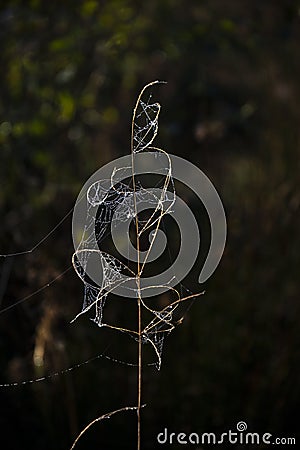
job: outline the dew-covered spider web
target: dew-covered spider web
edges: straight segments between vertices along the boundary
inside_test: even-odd
[[[147,265],[157,260],[166,249],[166,234],[163,230],[165,217],[172,214],[178,205],[173,176],[171,159],[167,152],[152,145],[158,133],[158,121],[161,107],[159,103],[153,101],[148,89],[160,82],[152,82],[142,89],[134,109],[131,130],[131,153],[130,162],[122,166],[113,167],[108,176],[93,180],[84,191],[86,184],[77,198],[73,216],[73,240],[76,248],[72,258],[72,265],[83,283],[84,289],[82,309],[71,322],[88,313],[92,314],[91,320],[100,328],[107,328],[129,335],[138,345],[138,360],[132,363],[111,357],[104,352],[98,355],[51,374],[24,381],[0,384],[0,387],[11,387],[27,385],[65,374],[100,358],[137,368],[138,377],[137,406],[127,406],[103,415],[90,422],[78,435],[70,449],[73,450],[79,439],[94,423],[123,411],[136,411],[138,427],[138,449],[140,449],[140,409],[144,406],[141,402],[142,380],[142,345],[148,345],[155,355],[147,365],[155,365],[158,371],[161,367],[163,347],[166,338],[183,319],[181,304],[202,294],[193,294],[187,289],[182,293],[182,278],[178,279],[171,263],[170,270],[166,270],[167,278],[147,277]],[[138,308],[138,322],[135,327],[112,322],[107,310],[111,299],[116,297]],[[157,169],[150,172],[145,169],[145,174],[151,173],[157,182],[149,188],[148,183],[141,175],[143,171],[136,172],[136,164],[140,156],[149,153],[158,161]],[[67,269],[35,291],[0,311],[0,314],[22,303],[48,287],[67,273],[70,268]],[[72,212],[73,209],[30,250],[7,254],[0,257],[12,257],[32,253],[59,227]],[[85,214],[74,236],[74,218],[78,202],[85,202]],[[117,256],[104,246],[104,240],[109,234],[117,251]],[[161,292],[169,292],[163,303],[158,300]]]
[[[159,308],[151,306],[151,301],[147,300],[147,291],[149,287],[139,288],[137,278],[142,278],[147,263],[155,260],[159,252],[155,247],[160,235],[160,227],[164,227],[163,218],[171,212],[176,199],[175,189],[170,158],[164,150],[152,146],[158,131],[158,121],[160,110],[160,103],[153,102],[151,95],[145,96],[144,88],[135,107],[132,125],[132,165],[112,170],[110,178],[97,180],[89,187],[86,197],[80,200],[87,202],[87,212],[82,235],[72,259],[72,265],[33,292],[18,300],[14,304],[1,308],[0,314],[32,298],[65,276],[73,266],[84,284],[84,298],[82,310],[72,321],[88,311],[93,311],[93,321],[100,327],[107,327],[127,334],[137,341],[141,340],[142,344],[150,344],[155,353],[156,362],[146,365],[155,365],[159,369],[161,365],[161,357],[165,338],[181,321],[175,313],[181,303],[194,297],[188,289],[184,288],[186,296],[182,296],[182,282],[178,291],[166,282],[166,286],[152,285],[151,290],[165,287],[170,290],[172,299],[167,306]],[[137,330],[106,322],[106,306],[113,294],[120,295],[120,291],[126,297],[125,301],[132,302],[140,295],[143,309],[150,319],[144,323],[140,337]],[[139,271],[136,270],[137,252],[132,245],[127,245],[127,263],[103,250],[102,243],[105,237],[111,233],[118,239],[130,222],[134,223],[138,215],[138,240],[148,234],[150,242],[147,251],[139,251]],[[154,151],[161,165],[158,188],[149,190],[140,179],[133,180],[135,155]],[[102,357],[118,363],[130,366],[138,366],[133,362],[123,361],[105,354],[101,354],[57,372],[42,377],[15,383],[2,383],[0,387],[18,386],[48,379],[66,373]],[[41,239],[31,249],[8,254],[0,254],[4,258],[26,255],[35,251],[45,242],[72,213],[73,208]],[[140,217],[138,212],[146,206],[152,211],[147,218]],[[129,235],[123,236],[130,244]],[[128,263],[135,261],[135,267]],[[91,266],[94,270],[90,271]]]
[[[84,298],[82,310],[73,320],[93,309],[94,315],[92,319],[99,327],[106,327],[126,333],[136,340],[141,339],[143,344],[151,344],[156,354],[156,366],[160,369],[162,351],[165,338],[181,320],[174,320],[174,312],[182,301],[179,292],[166,283],[166,287],[171,290],[175,299],[162,309],[153,309],[146,300],[149,287],[141,288],[140,283],[147,263],[154,260],[157,253],[155,242],[158,236],[163,217],[171,212],[176,199],[175,189],[170,158],[164,150],[151,146],[158,132],[158,123],[160,104],[152,101],[151,94],[145,101],[145,87],[139,97],[134,112],[132,126],[132,166],[114,169],[110,174],[110,178],[97,180],[88,187],[86,195],[87,210],[86,219],[82,235],[73,257],[73,267],[84,284]],[[105,308],[111,294],[123,295],[130,301],[139,297],[144,311],[153,317],[144,325],[140,335],[136,330],[109,323],[105,319]],[[135,156],[140,152],[154,152],[161,163],[160,174],[160,188],[149,189],[139,180],[137,181],[134,170]],[[128,260],[137,262],[138,267],[134,270],[130,265],[102,250],[102,240],[108,231],[119,238],[126,239],[128,243],[127,254]],[[132,247],[128,230],[130,222],[135,223],[136,229],[136,250]],[[145,233],[149,233],[150,241],[148,249],[142,252],[139,248],[139,242]],[[138,213],[147,207],[151,212],[146,219],[142,219]],[[152,291],[164,287],[151,285]]]

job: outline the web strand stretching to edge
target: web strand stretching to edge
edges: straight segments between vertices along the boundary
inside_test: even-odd
[[[155,151],[157,156],[163,164],[164,172],[160,193],[150,192],[138,181],[133,187],[131,183],[121,181],[123,173],[128,173],[128,166],[112,172],[110,179],[97,181],[90,186],[87,197],[88,209],[87,218],[80,243],[73,256],[73,266],[84,284],[84,301],[82,311],[76,316],[74,320],[90,310],[94,310],[94,316],[93,321],[100,327],[105,327],[120,331],[129,335],[135,340],[144,344],[149,344],[153,347],[156,357],[156,368],[160,368],[164,339],[183,319],[175,320],[174,314],[180,304],[202,294],[193,294],[182,298],[177,290],[168,285],[151,286],[151,290],[165,287],[175,295],[175,300],[161,310],[150,308],[142,298],[147,296],[146,288],[139,288],[136,282],[137,275],[133,270],[116,258],[101,250],[98,246],[111,226],[117,228],[121,223],[137,218],[137,208],[146,201],[154,211],[149,218],[143,221],[139,219],[138,239],[151,230],[151,239],[149,247],[144,256],[138,275],[142,276],[145,266],[151,259],[151,254],[163,217],[172,211],[176,197],[170,158],[165,151],[151,146],[158,132],[158,119],[160,111],[160,104],[151,102],[151,96],[145,102],[140,95],[135,111],[133,125],[132,147],[133,159],[136,154],[149,151]],[[134,293],[136,298],[140,295],[141,307],[152,315],[152,319],[144,326],[140,333],[133,329],[123,328],[105,322],[105,305],[108,300],[109,294],[114,294],[119,286]],[[100,357],[104,357],[113,361],[133,366],[138,365],[116,360],[105,355],[99,355],[82,363],[47,376],[19,383],[9,383],[0,385],[0,387],[12,387],[41,381],[71,371]],[[96,258],[102,275],[101,284],[97,284],[88,276],[87,269],[91,258]],[[30,253],[38,247],[52,234],[71,212],[73,209],[40,241],[31,250],[2,256],[14,256]],[[125,407],[112,413],[104,415],[89,424],[78,437],[74,443],[72,449],[80,437],[92,424],[117,412],[135,409],[139,407]],[[52,281],[32,294],[38,293],[69,270],[68,269]],[[15,304],[2,310],[3,312],[31,297],[29,296],[22,299]]]

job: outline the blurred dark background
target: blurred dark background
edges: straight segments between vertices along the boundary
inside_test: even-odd
[[[161,372],[146,366],[144,372],[143,449],[157,448],[156,435],[166,427],[175,432],[220,432],[234,430],[238,421],[246,420],[249,432],[271,432],[274,436],[296,436],[299,429],[298,414],[300,403],[299,365],[300,349],[299,322],[299,223],[300,15],[300,1],[242,0],[210,0],[196,1],[170,0],[145,2],[121,0],[101,1],[1,1],[0,14],[1,53],[0,92],[0,168],[1,190],[0,254],[30,249],[52,229],[73,206],[83,183],[103,164],[130,152],[130,125],[133,106],[143,85],[158,78],[169,83],[152,91],[162,105],[157,143],[169,152],[190,160],[208,175],[222,197],[228,221],[228,241],[221,264],[204,287],[196,284],[201,262],[183,283],[194,292],[205,289],[206,293],[191,306],[184,322],[166,339]],[[70,326],[71,319],[80,311],[84,287],[72,268],[62,275],[70,266],[73,252],[70,215],[52,235],[30,254],[0,259],[0,302],[2,310],[47,285],[32,297],[0,315],[0,383],[20,382],[56,372],[102,353],[130,362],[136,361],[136,345],[130,338],[100,329],[85,316]],[[108,411],[136,402],[136,372],[134,368],[100,358],[75,370],[39,383],[0,389],[0,447],[4,450],[68,449],[77,433],[90,421]],[[78,449],[134,449],[136,440],[136,416],[128,412],[93,426],[78,445]],[[111,314],[116,321],[128,312],[126,301],[114,304]]]

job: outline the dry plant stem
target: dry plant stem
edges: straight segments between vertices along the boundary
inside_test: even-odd
[[[141,404],[142,382],[142,345],[141,328],[142,330],[141,321],[141,300],[139,296],[138,301],[138,314],[139,330],[138,353],[138,395],[137,418],[137,435],[138,433],[137,440],[137,450],[140,450],[141,444]]]
[[[115,410],[109,413],[107,413],[97,418],[91,422],[82,430],[73,443],[71,449],[69,450],[74,450],[75,447],[77,443],[84,433],[94,424],[104,419],[109,418],[113,415],[119,412],[131,410],[135,410],[138,408],[136,407],[124,407],[117,410]]]
[[[140,242],[139,227],[137,206],[136,197],[135,171],[134,156],[134,126],[136,115],[137,109],[143,94],[146,89],[150,86],[160,82],[156,81],[146,85],[142,90],[138,98],[133,112],[131,134],[131,150],[132,172],[133,194],[134,205],[135,215],[136,237],[137,261],[137,273],[136,277],[138,298],[137,297],[138,313],[138,393],[137,416],[137,450],[140,450],[141,446],[141,408],[142,386],[142,304],[140,282],[141,273],[140,260]]]
[[[138,394],[137,417],[137,450],[140,450],[141,440],[141,405],[142,383],[142,317],[141,300],[140,277],[140,264],[139,255],[140,247],[138,219],[136,203],[135,189],[134,170],[134,163],[132,163],[133,173],[132,180],[133,178],[134,202],[135,213],[136,235],[136,243],[138,259],[137,264],[137,274],[136,279],[138,296],[137,300],[138,310]],[[132,162],[134,160],[132,152]]]
[[[137,300],[138,310],[138,381],[137,424],[137,450],[140,450],[141,444],[141,405],[142,383],[142,339],[141,334],[142,328],[141,305],[140,278],[140,263],[139,252],[140,248],[139,235],[139,227],[137,210],[136,195],[135,173],[134,158],[134,123],[136,115],[137,108],[144,90],[143,90],[138,98],[134,109],[132,121],[131,138],[131,150],[132,172],[133,194],[134,205],[135,215],[136,237],[137,259],[137,273],[136,277],[138,296]]]
[[[134,155],[134,126],[136,115],[137,109],[143,94],[149,86],[160,83],[157,81],[150,83],[143,88],[138,98],[133,112],[131,134],[131,152],[132,172],[133,194],[134,205],[135,215],[136,237],[137,261],[137,272],[136,279],[137,287],[138,325],[138,391],[137,414],[137,450],[140,450],[141,446],[141,408],[142,386],[142,304],[140,282],[141,273],[140,260],[140,243],[139,226],[137,209],[136,194],[135,172]]]

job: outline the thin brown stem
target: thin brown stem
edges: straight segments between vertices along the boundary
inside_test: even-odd
[[[77,443],[84,433],[94,424],[104,419],[110,418],[113,415],[123,411],[135,410],[138,408],[136,407],[124,407],[117,410],[104,414],[90,422],[79,434],[76,438],[71,447],[70,450],[74,450],[75,447]]]
[[[144,92],[149,86],[161,83],[160,81],[155,81],[146,85],[139,94],[133,113],[131,135],[131,151],[132,173],[133,195],[135,215],[136,240],[137,258],[137,273],[136,277],[137,289],[138,322],[138,390],[137,394],[138,398],[137,411],[137,450],[140,450],[141,446],[141,410],[142,388],[142,307],[141,290],[140,281],[141,275],[140,252],[140,239],[138,215],[136,196],[136,192],[134,150],[134,128],[137,110],[143,94]]]
[[[138,368],[137,407],[137,450],[140,450],[141,446],[141,406],[142,384],[142,346],[141,331],[142,327],[141,312],[140,283],[140,266],[139,249],[140,245],[139,238],[139,228],[137,208],[136,195],[135,171],[134,160],[134,125],[136,114],[137,109],[143,90],[137,100],[136,105],[134,109],[132,121],[131,140],[131,152],[132,172],[133,194],[134,205],[135,215],[136,239],[137,257],[137,273],[136,277],[138,297],[137,299],[138,311]]]
[[[141,300],[142,299],[138,298],[138,314],[139,330],[138,353],[138,394],[137,417],[137,432],[138,436],[137,443],[137,450],[140,450],[141,446],[141,405],[142,383],[142,337],[141,332],[142,328],[141,317]]]

